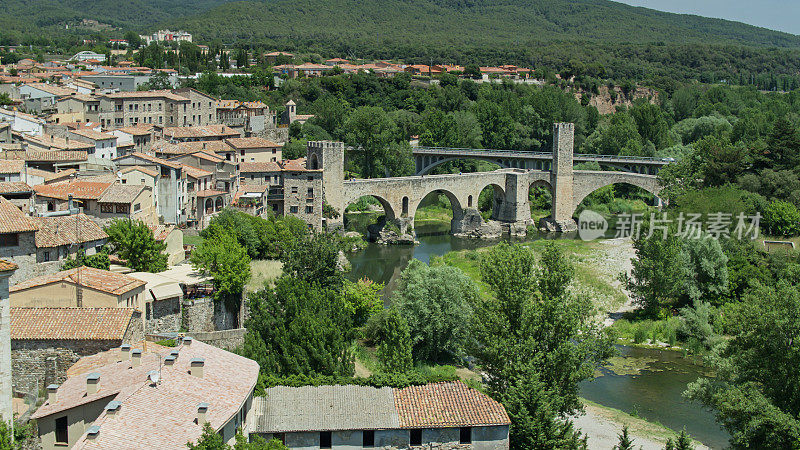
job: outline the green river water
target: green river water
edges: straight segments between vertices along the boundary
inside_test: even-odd
[[[599,404],[635,414],[647,420],[654,421],[674,430],[684,429],[696,439],[713,449],[722,448],[727,444],[728,435],[715,421],[712,414],[700,405],[686,401],[681,395],[687,384],[703,374],[701,366],[675,352],[619,346],[620,356],[637,360],[644,368],[635,374],[618,374],[609,369],[601,369],[601,376],[583,383],[581,389],[581,396]],[[425,228],[417,226],[419,244],[414,246],[385,246],[370,244],[362,251],[350,255],[352,270],[349,275],[353,280],[364,277],[386,284],[385,296],[387,303],[401,273],[412,257],[428,263],[432,256],[441,256],[448,252],[496,245],[497,241],[489,241],[457,238],[446,234],[436,233],[425,235]],[[540,239],[544,236],[533,236],[528,239]]]

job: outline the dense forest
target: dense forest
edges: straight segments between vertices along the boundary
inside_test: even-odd
[[[99,42],[110,36],[123,36],[126,31],[147,32],[159,27],[182,28],[194,34],[196,42],[263,50],[281,49],[299,53],[369,59],[395,59],[411,63],[512,64],[560,71],[565,68],[587,66],[587,70],[613,79],[698,81],[756,85],[763,89],[784,89],[780,83],[769,79],[800,72],[800,37],[730,21],[659,12],[603,0],[559,1],[527,0],[461,0],[365,1],[277,0],[257,1],[195,0],[188,2],[130,0],[123,2],[96,1],[10,0],[0,3],[0,45],[31,44],[53,51],[73,50],[87,36]],[[112,25],[117,29],[93,29],[76,26],[85,17]]]

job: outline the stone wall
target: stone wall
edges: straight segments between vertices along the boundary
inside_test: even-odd
[[[208,332],[200,332],[190,333],[192,338],[216,347],[231,351],[243,344],[244,340],[244,336],[246,332],[245,327],[236,329]]]
[[[31,340],[12,340],[12,368],[14,391],[37,395],[43,388],[52,383],[61,384],[66,377],[66,370],[82,357],[111,349],[120,346],[122,342],[118,340],[79,340],[75,341]]]
[[[146,322],[146,329],[147,333],[157,333],[174,331],[178,331],[181,326],[181,300],[177,297],[168,299],[155,301],[147,303]]]
[[[187,333],[209,332],[233,329],[237,327],[237,316],[232,312],[228,312],[223,304],[217,305],[210,296],[209,298],[194,299],[184,300],[181,324],[181,328]]]
[[[264,138],[271,141],[278,143],[283,143],[287,142],[289,138],[288,131],[289,131],[288,127],[278,128],[271,128],[268,126],[263,130],[258,132],[254,132],[253,135]]]

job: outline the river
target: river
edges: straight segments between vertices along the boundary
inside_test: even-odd
[[[619,346],[620,355],[629,358],[638,358],[639,362],[646,363],[646,368],[637,374],[625,374],[619,375],[608,369],[601,369],[602,375],[581,385],[581,395],[594,402],[628,412],[678,431],[683,428],[696,439],[713,449],[724,448],[729,435],[716,423],[712,414],[697,404],[686,401],[681,395],[687,384],[702,375],[702,367],[675,352]],[[440,256],[450,251],[467,250],[494,245],[499,241],[489,241],[458,238],[445,234],[424,235],[424,228],[417,227],[419,245],[411,246],[383,246],[370,243],[366,249],[349,256],[352,268],[349,276],[353,279],[366,278],[386,284],[384,299],[389,299],[401,272],[412,258],[428,263],[432,256]],[[528,239],[541,239],[545,236],[537,235]]]

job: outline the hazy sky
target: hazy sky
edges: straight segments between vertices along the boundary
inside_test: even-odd
[[[620,2],[636,6],[642,6],[654,9],[671,12],[693,14],[709,17],[720,18],[742,22],[771,29],[783,31],[795,34],[800,34],[800,0],[615,0]]]

